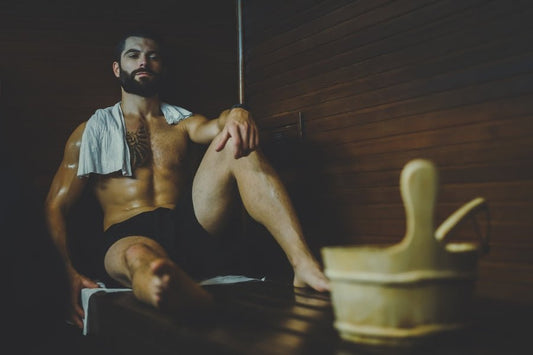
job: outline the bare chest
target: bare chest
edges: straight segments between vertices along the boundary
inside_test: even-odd
[[[186,132],[180,124],[174,125],[169,125],[165,122],[142,122],[133,130],[127,129],[127,140],[132,168],[149,167],[166,170],[176,168],[182,165],[187,155],[188,145],[188,140]]]

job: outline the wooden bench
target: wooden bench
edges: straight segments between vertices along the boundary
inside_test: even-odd
[[[416,348],[406,349],[369,347],[346,342],[340,339],[333,326],[334,316],[329,293],[317,293],[307,289],[295,289],[291,286],[270,281],[254,281],[234,284],[203,286],[215,295],[217,306],[210,318],[195,321],[175,319],[137,301],[131,292],[111,293],[96,293],[90,298],[89,317],[89,336],[98,339],[99,343],[108,344],[111,354],[315,354],[366,354],[370,353],[387,354],[516,354],[519,349],[528,349],[530,324],[533,314],[533,306],[517,305],[494,300],[478,299],[473,314],[473,326],[460,333],[454,333],[430,339]]]

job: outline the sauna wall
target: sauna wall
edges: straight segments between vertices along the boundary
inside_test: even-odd
[[[533,53],[531,49],[533,5],[529,1],[373,0],[316,0],[272,1],[244,0],[246,100],[262,128],[287,124],[301,115],[303,122],[303,139],[271,150],[270,157],[278,167],[296,206],[313,252],[319,256],[321,246],[397,242],[404,236],[405,218],[399,187],[399,176],[404,165],[413,158],[431,159],[439,169],[440,181],[435,221],[438,226],[455,209],[479,195],[488,201],[491,218],[490,252],[481,259],[477,290],[482,296],[528,302],[533,302],[533,124]],[[471,224],[462,227],[456,238],[478,240]]]
[[[153,30],[162,36],[168,48],[169,79],[162,96],[165,101],[211,117],[237,102],[237,47],[235,2],[231,0],[176,1],[172,0],[134,1],[90,1],[72,0],[37,1],[21,0],[3,3],[0,10],[0,143],[2,158],[14,164],[14,176],[23,176],[27,182],[25,187],[32,192],[35,201],[42,206],[53,176],[60,163],[67,138],[78,125],[89,118],[97,109],[113,105],[120,100],[120,87],[112,72],[114,46],[123,33],[134,28],[143,27]],[[101,266],[93,256],[98,252],[102,222],[101,212],[92,194],[86,193],[72,209],[68,219],[69,241],[75,265],[89,276]]]
[[[120,100],[120,87],[112,72],[113,52],[116,41],[128,30],[140,27],[147,28],[161,34],[169,49],[169,82],[163,95],[166,101],[212,117],[237,101],[237,58],[236,15],[234,1],[185,1],[155,0],[148,3],[137,1],[69,1],[63,0],[38,2],[22,0],[3,4],[0,10],[0,72],[1,134],[10,154],[21,166],[41,192],[46,191],[62,157],[64,145],[71,132],[99,108],[111,106]]]

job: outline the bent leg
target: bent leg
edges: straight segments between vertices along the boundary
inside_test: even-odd
[[[210,305],[212,301],[211,295],[204,290],[171,260],[163,249],[158,243],[151,239],[143,237],[132,236],[121,239],[112,245],[105,256],[105,268],[110,276],[125,286],[131,287],[136,298],[168,313],[179,314],[186,310]]]
[[[308,285],[319,291],[329,290],[329,283],[309,249],[305,241],[300,223],[287,192],[278,175],[260,151],[254,151],[247,156],[235,160],[230,141],[222,151],[217,152],[212,144],[206,152],[193,182],[193,202],[195,213],[201,225],[210,233],[216,233],[221,229],[238,191],[246,210],[252,218],[264,226],[273,236],[286,254],[295,272],[294,285],[301,287]]]

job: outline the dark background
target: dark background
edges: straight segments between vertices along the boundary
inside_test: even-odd
[[[300,0],[286,1],[244,0],[246,100],[262,129],[303,117],[303,139],[289,139],[277,145],[266,140],[265,147],[286,183],[301,218],[311,249],[320,258],[320,247],[330,245],[398,242],[404,235],[405,219],[398,183],[401,170],[410,159],[427,158],[435,162],[441,175],[435,222],[436,226],[463,204],[477,196],[485,197],[490,205],[492,229],[491,251],[481,259],[477,293],[488,297],[525,302],[533,301],[533,142],[531,138],[533,105],[532,4],[527,1]],[[238,101],[236,14],[234,1],[133,1],[97,2],[59,0],[39,3],[28,1],[9,2],[0,8],[0,134],[5,160],[3,185],[7,193],[19,181],[19,189],[30,194],[31,210],[39,211],[61,158],[66,140],[75,127],[89,118],[96,109],[115,104],[120,98],[120,90],[111,70],[114,44],[125,30],[143,25],[162,33],[172,52],[171,84],[163,96],[169,102],[212,117]],[[263,229],[247,220],[236,218],[235,228],[243,230],[261,265],[270,267],[274,275],[290,278],[288,266]],[[74,209],[70,227],[82,230],[77,237],[98,235],[100,228],[98,209],[89,195]],[[4,233],[4,238],[17,238],[12,255],[26,255],[22,240],[27,233]],[[457,238],[473,239],[472,226],[464,225]]]

